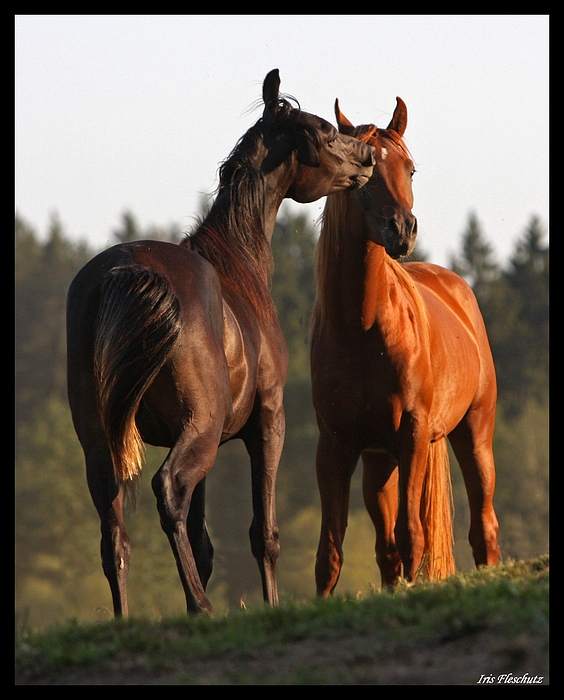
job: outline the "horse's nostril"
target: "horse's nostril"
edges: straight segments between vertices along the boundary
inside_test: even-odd
[[[391,217],[392,218],[389,218],[387,222],[387,226],[388,230],[396,236],[400,234],[400,228],[395,218]]]

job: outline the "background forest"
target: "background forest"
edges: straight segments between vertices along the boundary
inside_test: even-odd
[[[18,623],[38,627],[66,619],[95,620],[111,616],[111,600],[99,557],[99,523],[86,486],[82,452],[73,429],[66,397],[65,334],[65,302],[67,289],[74,275],[97,251],[70,241],[54,216],[47,236],[40,236],[18,217],[16,221],[16,604]],[[495,447],[498,481],[495,504],[500,523],[500,546],[504,557],[525,558],[548,552],[548,249],[541,223],[535,216],[527,223],[509,261],[499,265],[475,215],[471,214],[460,240],[460,250],[450,265],[473,286],[485,318],[498,372],[499,399]],[[282,549],[279,566],[279,584],[282,596],[307,599],[314,595],[313,567],[320,522],[314,463],[317,429],[310,396],[307,326],[314,297],[313,261],[316,235],[306,218],[283,209],[273,238],[275,264],[272,291],[290,350],[290,372],[286,390],[287,436],[278,478],[278,512]],[[251,520],[250,468],[241,443],[224,444],[208,479],[208,524],[216,550],[215,566],[208,590],[217,610],[256,605],[262,600],[258,570],[249,550],[248,530]],[[127,518],[133,548],[129,585],[131,615],[156,617],[185,612],[184,598],[169,544],[160,527],[149,479],[165,457],[164,450],[148,447],[138,509]],[[355,474],[345,549],[345,563],[337,592],[356,594],[380,587],[379,575],[374,560],[374,530],[363,508],[359,474]],[[452,463],[456,515],[455,528],[457,566],[464,571],[473,567],[468,541],[468,506],[455,458]],[[140,231],[132,213],[124,213],[114,241],[142,238],[180,239],[180,229]]]

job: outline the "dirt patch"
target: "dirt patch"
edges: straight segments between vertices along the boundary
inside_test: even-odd
[[[514,637],[501,636],[495,629],[480,629],[451,638],[441,638],[400,644],[395,649],[384,648],[382,638],[371,634],[355,638],[338,636],[332,639],[306,639],[276,648],[265,648],[259,653],[226,659],[173,658],[158,669],[146,654],[115,659],[112,663],[92,668],[62,670],[48,678],[33,678],[30,674],[17,680],[17,684],[46,685],[176,685],[195,684],[199,685],[230,684],[304,685],[308,684],[426,685],[530,684],[534,679],[544,685],[548,684],[548,640],[545,633],[523,632]]]

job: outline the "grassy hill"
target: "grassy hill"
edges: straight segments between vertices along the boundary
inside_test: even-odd
[[[441,583],[402,584],[393,592],[378,592],[362,599],[336,597],[328,601],[284,602],[278,609],[238,610],[222,617],[178,618],[156,621],[135,619],[84,625],[70,622],[41,632],[19,629],[16,642],[16,685],[184,685],[387,684],[450,685],[548,683],[548,592],[549,556],[526,561],[509,562],[501,566],[453,577]]]

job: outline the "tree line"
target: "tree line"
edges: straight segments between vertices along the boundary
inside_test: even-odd
[[[41,625],[66,618],[96,619],[110,614],[111,602],[99,557],[99,523],[86,486],[82,451],[75,436],[66,399],[65,306],[67,288],[75,274],[97,251],[82,243],[71,242],[55,216],[44,239],[18,215],[16,219],[16,596],[18,619],[22,624]],[[548,552],[548,249],[541,221],[533,215],[524,229],[509,260],[500,266],[475,214],[470,214],[460,245],[449,266],[468,281],[476,293],[487,326],[497,371],[499,399],[495,444],[497,475],[496,508],[500,522],[500,546],[504,557],[521,558]],[[287,433],[278,479],[278,514],[282,546],[278,580],[283,596],[310,597],[314,594],[313,569],[320,519],[314,467],[317,431],[310,393],[308,346],[309,319],[315,295],[314,271],[315,229],[305,217],[283,209],[276,225],[272,241],[275,265],[271,288],[290,351],[289,377],[285,394]],[[208,523],[216,551],[215,567],[208,591],[217,609],[256,604],[261,600],[259,573],[249,549],[248,530],[251,520],[250,470],[246,453],[237,441],[223,446],[208,479]],[[132,614],[157,616],[184,612],[184,599],[169,545],[159,524],[149,480],[166,455],[162,449],[148,447],[138,510],[127,518],[133,549],[129,586]],[[366,592],[380,585],[374,558],[374,535],[362,502],[360,479],[355,475],[340,592]],[[473,566],[467,541],[468,509],[461,477],[454,458],[452,467],[456,514],[456,554],[459,567],[467,570]],[[177,242],[182,234],[179,228],[141,230],[131,212],[125,212],[114,234],[116,242],[144,238],[158,238]]]

